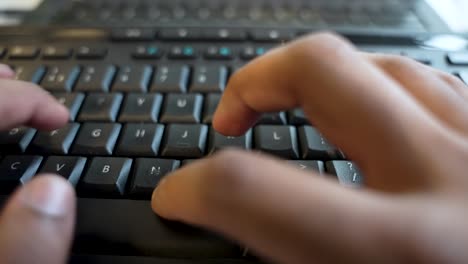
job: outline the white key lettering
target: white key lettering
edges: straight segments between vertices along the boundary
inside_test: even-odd
[[[56,171],[58,172],[62,170],[60,169],[64,169],[62,168],[66,165],[64,164],[56,164]]]
[[[97,138],[101,136],[102,130],[100,129],[96,129],[92,131],[92,137]]]
[[[109,173],[110,169],[110,165],[105,165],[103,168],[102,173]]]

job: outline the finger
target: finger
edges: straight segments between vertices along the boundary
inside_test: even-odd
[[[461,86],[461,81],[454,77],[419,63],[411,59],[398,56],[375,54],[365,54],[364,56],[374,63],[399,83],[415,98],[435,115],[441,122],[463,134],[468,134],[468,107],[466,93],[462,91],[467,89]]]
[[[341,187],[329,179],[287,167],[281,162],[242,152],[229,151],[185,167],[164,179],[154,192],[152,200],[152,209],[163,217],[201,226],[216,231],[244,244],[259,254],[275,260],[275,263],[373,263],[368,260],[387,260],[393,263],[403,262],[398,257],[399,253],[386,250],[391,246],[393,238],[407,231],[404,226],[394,234],[392,228],[406,216],[383,198],[367,193],[361,193]],[[411,233],[405,233],[405,238],[410,241]],[[409,223],[404,224],[409,227]]]
[[[0,122],[0,130],[3,130],[22,125],[27,125],[41,129],[55,129],[66,124],[69,115],[67,110],[63,105],[59,103],[47,92],[34,84],[23,82],[4,79],[0,81],[0,118],[3,122]]]
[[[38,263],[61,264],[66,263],[68,253],[71,243],[75,214],[75,200],[73,188],[63,178],[56,176],[39,176],[18,190],[9,200],[0,217],[0,257],[3,263],[9,264],[18,263]]]
[[[13,78],[15,74],[13,70],[8,66],[4,64],[0,64],[0,79],[4,78],[5,79],[9,79]]]
[[[277,111],[300,106],[322,133],[360,165],[366,176],[366,182],[369,186],[386,190],[398,190],[433,185],[429,170],[427,163],[432,162],[432,147],[446,144],[444,127],[423,107],[392,79],[363,57],[350,45],[337,37],[326,34],[320,34],[297,41],[288,46],[278,49],[248,65],[233,76],[220,103],[214,118],[214,127],[223,134],[236,135],[244,133],[252,124],[261,112]],[[416,174],[424,176],[418,178],[413,176],[417,172],[426,172]],[[432,146],[426,142],[434,142]]]

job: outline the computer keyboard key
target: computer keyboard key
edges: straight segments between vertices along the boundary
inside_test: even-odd
[[[222,46],[210,46],[206,48],[205,54],[205,58],[209,60],[229,60],[233,59],[234,53],[233,55],[233,51],[230,47]]]
[[[112,154],[118,137],[121,129],[121,125],[116,123],[84,123],[81,127],[72,149],[71,153],[79,155],[110,155]]]
[[[254,29],[250,32],[250,36],[252,40],[260,42],[285,42],[291,40],[294,36],[294,31],[290,29],[267,29],[257,28],[259,29]]]
[[[463,71],[459,72],[458,74],[456,74],[464,83],[468,85],[468,71]]]
[[[251,149],[252,145],[252,134],[251,129],[243,135],[238,137],[225,136],[215,131],[213,127],[211,127],[209,133],[208,150],[208,154],[211,154],[219,150],[226,148],[237,148],[246,150]]]
[[[150,41],[155,39],[156,35],[156,30],[148,28],[117,28],[112,30],[111,36],[112,40],[117,41]]]
[[[81,46],[77,48],[76,54],[76,58],[79,59],[84,59],[91,60],[98,59],[102,59],[106,57],[108,51],[107,48],[103,47],[98,47],[88,46],[84,45],[86,46]]]
[[[31,128],[23,127],[16,127],[18,128],[13,128],[8,131],[4,131],[0,132],[0,146],[1,152],[10,154],[23,153],[25,152],[34,137],[36,130]]]
[[[124,158],[120,158],[95,157],[92,160],[86,173],[82,179],[78,187],[80,191],[86,194],[108,195],[118,197],[124,194],[127,181],[131,169],[132,159]]]
[[[203,96],[200,94],[168,94],[165,99],[163,108],[160,120],[160,122],[165,123],[200,123],[201,119],[201,114],[203,103]]]
[[[90,121],[102,121],[113,122],[116,120],[118,112],[120,108],[121,103],[123,99],[123,95],[119,93],[114,93],[108,94],[98,93],[94,94],[92,93],[87,96],[82,107],[79,115],[78,120],[83,122]]]
[[[3,192],[9,192],[19,185],[25,183],[31,179],[36,173],[42,161],[43,157],[39,156],[6,156],[0,163],[0,190]]]
[[[47,73],[41,82],[41,86],[47,90],[54,92],[71,92],[77,80],[81,70],[79,66],[67,65],[56,65],[49,67]]]
[[[63,47],[51,46],[47,46],[43,49],[42,58],[42,59],[49,60],[63,60],[68,59],[71,57],[72,53],[72,49],[71,48]]]
[[[132,53],[132,57],[135,59],[144,60],[156,59],[160,59],[163,55],[163,51],[157,46],[153,45],[138,45]]]
[[[164,130],[164,125],[157,124],[126,124],[123,130],[119,144],[117,145],[115,153],[122,156],[157,156]]]
[[[146,65],[142,66],[136,65],[127,65],[121,67],[113,85],[112,90],[120,92],[146,92],[148,89],[149,83],[152,76],[153,70],[151,66]]]
[[[76,118],[83,102],[85,98],[85,95],[81,93],[56,93],[52,95],[57,99],[58,103],[59,102],[69,109],[70,117],[70,121],[74,121]]]
[[[224,66],[213,65],[201,66],[200,65],[195,67],[195,69],[192,80],[192,85],[190,89],[191,92],[199,92],[204,93],[217,92],[223,92],[226,85],[228,74],[228,69]]]
[[[161,153],[162,157],[187,158],[200,158],[204,155],[208,131],[208,127],[205,125],[192,125],[172,124],[167,126],[166,126]]]
[[[169,51],[168,58],[171,59],[183,59],[181,60],[193,59],[197,57],[197,52],[194,47],[185,45],[187,46],[172,46]]]
[[[318,131],[318,130],[310,126],[303,126],[298,128],[298,132],[299,136],[301,150],[302,154],[302,158],[307,159],[328,160],[337,159],[341,159],[342,156],[339,150],[328,142]]]
[[[263,114],[260,118],[257,123],[259,124],[270,125],[285,125],[287,124],[287,120],[285,112],[279,112],[277,113],[269,113]]]
[[[202,34],[202,38],[205,40],[214,41],[239,41],[246,40],[247,36],[247,34],[244,29],[226,28],[208,28],[203,30]]]
[[[90,65],[84,67],[76,85],[75,91],[88,92],[108,92],[111,84],[114,78],[116,71],[116,67],[113,65]]]
[[[256,47],[251,46],[247,46],[243,48],[241,52],[241,58],[245,60],[251,60],[255,58],[263,55],[267,52],[267,48],[262,46]]]
[[[467,66],[468,64],[468,52],[453,52],[455,53],[450,53],[447,55],[447,59],[450,64],[454,65],[463,66]]]
[[[327,161],[326,166],[327,172],[337,176],[340,183],[345,186],[354,187],[362,187],[364,183],[364,180],[359,168],[357,167],[355,163],[348,161]]]
[[[203,263],[210,263],[204,259],[217,258],[233,258],[241,256],[239,247],[209,232],[186,226],[179,223],[168,222],[156,216],[147,201],[116,199],[93,199],[79,198],[77,204],[77,217],[74,246],[72,251],[80,255],[113,254],[131,256],[153,256],[174,258],[170,263],[180,263],[175,258],[198,258]]]
[[[213,120],[214,114],[218,106],[219,102],[221,98],[221,94],[209,94],[205,96],[205,100],[203,118],[203,123],[207,124],[211,124]]]
[[[50,173],[60,175],[66,179],[74,186],[76,186],[78,182],[81,177],[87,160],[85,157],[69,156],[50,156],[45,162],[41,169],[40,169],[39,173]]]
[[[51,131],[39,131],[34,139],[31,144],[28,150],[38,153],[64,155],[68,154],[70,148],[79,130],[80,124],[76,123],[70,123],[65,126],[59,129]]]
[[[129,190],[129,194],[133,197],[143,198],[150,200],[152,193],[160,180],[166,175],[176,170],[180,165],[180,161],[176,160],[168,159],[160,159],[142,158],[138,158],[135,162],[135,166],[133,176],[131,180]]]
[[[299,169],[308,171],[309,170],[319,173],[321,175],[325,173],[325,166],[323,162],[322,161],[312,160],[290,160],[289,163],[298,167]]]
[[[186,40],[196,40],[201,38],[201,33],[199,29],[189,28],[165,28],[160,31],[160,33],[159,37],[163,40],[185,41]]]
[[[157,68],[157,73],[151,87],[151,91],[156,92],[168,93],[173,92],[182,92],[182,93],[186,92],[190,74],[190,68],[185,65],[163,65]]]
[[[260,125],[254,128],[255,148],[262,151],[285,158],[291,159],[295,159],[299,158],[299,154],[297,142],[296,132],[296,128],[291,126],[265,125]]]
[[[15,70],[15,75],[14,79],[33,83],[38,84],[40,83],[44,76],[47,70],[45,66],[33,66],[19,65],[11,67]]]
[[[303,125],[307,125],[310,123],[307,117],[302,109],[297,108],[292,110],[291,109],[288,113],[289,119],[289,124],[298,126]]]
[[[158,118],[162,104],[162,95],[158,94],[128,94],[125,99],[124,105],[121,113],[119,118],[119,122],[149,122],[153,123],[158,121]]]
[[[32,59],[36,58],[40,51],[39,48],[32,46],[14,46],[10,48],[9,53],[9,59]]]

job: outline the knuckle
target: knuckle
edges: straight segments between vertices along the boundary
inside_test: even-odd
[[[230,77],[228,81],[227,86],[238,87],[242,87],[240,86],[239,85],[241,79],[241,76],[243,72],[243,68],[241,68],[241,69],[233,73]]]
[[[465,86],[465,83],[457,77],[456,77],[453,75],[449,74],[445,72],[439,71],[439,74],[440,78],[441,78],[451,86],[456,87],[461,86]]]
[[[353,51],[352,45],[346,40],[340,36],[330,32],[322,32],[315,34],[309,35],[295,42],[289,47],[289,51],[294,54],[296,54],[300,57],[305,57],[311,59],[315,59],[323,57],[325,53],[328,58],[335,55],[333,54],[348,53]]]
[[[381,62],[386,68],[391,69],[398,70],[398,69],[411,67],[412,68],[416,66],[416,62],[409,58],[403,56],[395,55],[383,55],[381,58]]]

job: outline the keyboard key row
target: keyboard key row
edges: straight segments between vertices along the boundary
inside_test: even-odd
[[[51,173],[61,175],[77,188],[80,196],[119,197],[127,195],[134,198],[149,199],[153,190],[164,176],[187,164],[175,159],[143,158],[134,159],[123,157],[100,157],[88,158],[80,156],[51,156],[47,158],[40,156],[7,156],[0,163],[0,192],[7,193],[11,191],[17,186],[26,183],[37,173]],[[325,162],[313,160],[307,161],[289,161],[300,169],[314,171],[324,175],[325,171],[336,176],[341,184],[351,187],[361,187],[363,183],[363,178],[360,171],[353,162],[345,161],[333,161]]]
[[[262,55],[270,48],[271,44],[265,45],[259,44],[254,46],[250,45],[237,48],[223,45],[210,45],[205,48],[200,49],[192,45],[173,45],[167,50],[157,45],[152,44],[148,45],[139,45],[129,54],[132,58],[142,60],[155,59],[159,59],[166,55],[168,59],[177,60],[190,60],[201,57],[207,60],[231,60],[237,57],[242,59],[249,60]],[[82,46],[75,49],[66,47],[54,46],[47,46],[42,49],[41,59],[47,61],[63,61],[71,59],[74,53],[77,60],[104,60],[109,52],[107,48],[101,47]],[[6,57],[10,61],[32,60],[38,58],[41,53],[41,49],[34,46],[14,46],[9,48],[0,47],[0,58]]]
[[[123,126],[118,123],[85,123],[81,125],[77,123],[71,123],[63,128],[48,132],[44,131],[37,132],[33,129],[23,128],[16,128],[9,131],[0,133],[0,144],[3,153],[9,154],[16,153],[29,153],[67,155],[67,154],[93,156],[108,156],[113,155],[126,156],[169,157],[190,159],[202,157],[206,154],[211,154],[220,149],[231,147],[235,147],[248,150],[253,149],[258,150],[288,159],[329,160],[344,158],[342,153],[329,143],[315,128],[308,126],[297,127],[282,125],[258,125],[241,137],[231,137],[222,135],[206,125],[195,125],[173,124],[168,125],[156,124],[137,124],[133,123]]]
[[[245,46],[239,50],[226,46],[210,45],[201,51],[189,45],[173,45],[167,52],[168,59],[179,60],[191,60],[200,57],[202,57],[207,60],[232,60],[237,56],[245,60],[251,60],[266,53],[271,48],[268,46],[259,45],[253,46]],[[138,45],[131,54],[134,59],[146,60],[151,59],[159,59],[166,53],[163,49],[155,45]]]
[[[204,96],[200,94],[168,94],[164,96],[160,94],[137,94],[131,93],[124,96],[119,93],[112,93],[106,94],[96,93],[92,93],[87,96],[80,93],[58,93],[53,95],[70,110],[70,121],[91,122],[112,122],[117,121],[125,123],[129,122],[162,123],[203,123],[210,124],[220,100],[221,94],[208,94]],[[295,125],[305,125],[309,123],[302,110],[298,109],[290,110],[288,115],[284,112],[264,114],[257,123],[260,124],[283,125],[288,124]]]
[[[66,65],[44,66],[32,67],[25,65],[11,65],[16,72],[15,79],[39,84],[45,89],[52,92],[69,92],[73,91],[82,92],[107,92],[111,91],[118,92],[160,92],[164,93],[171,92],[200,92],[204,93],[211,92],[223,92],[228,79],[229,72],[227,66],[209,65],[202,65],[192,68],[186,65],[162,65],[158,67],[156,71],[152,66],[146,65],[129,65],[118,67],[111,65],[88,65],[82,66]]]
[[[58,46],[46,46],[41,49],[41,48],[35,46],[27,45],[18,45],[7,48],[5,47],[0,47],[0,57],[7,55],[9,59],[14,60],[28,60],[37,58],[41,54],[41,58],[47,60],[63,60],[70,59],[75,52],[77,59],[104,59],[108,52],[107,48],[103,47],[80,46],[75,49],[66,47]]]

